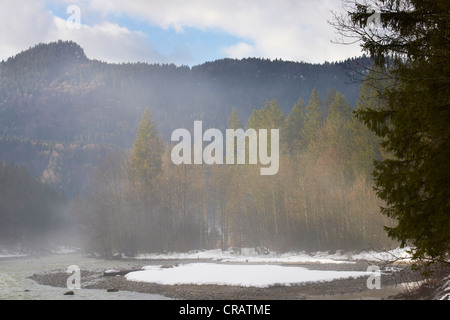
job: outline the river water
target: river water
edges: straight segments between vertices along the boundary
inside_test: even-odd
[[[83,270],[105,270],[113,268],[122,269],[129,267],[128,263],[124,261],[109,261],[100,259],[90,258],[76,254],[65,254],[61,255],[51,255],[43,257],[0,257],[0,300],[115,300],[164,300],[169,298],[160,295],[139,293],[123,291],[109,293],[105,290],[87,289],[74,289],[75,295],[69,296],[64,295],[69,289],[41,285],[28,278],[34,274],[38,274],[56,270],[65,270],[72,265],[77,265]]]

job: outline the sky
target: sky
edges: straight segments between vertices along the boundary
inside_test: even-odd
[[[337,61],[362,55],[359,45],[344,45],[333,43],[337,38],[335,31],[328,21],[332,20],[332,12],[343,12],[341,0],[137,0],[0,0],[0,60],[4,60],[39,43],[46,43],[59,40],[73,40],[83,47],[88,58],[114,63],[127,62],[172,63],[191,66],[224,58],[240,58],[255,57],[317,63]]]

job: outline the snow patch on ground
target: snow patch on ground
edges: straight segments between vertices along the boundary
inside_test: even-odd
[[[82,249],[74,247],[66,246],[57,246],[49,250],[54,254],[69,254],[78,253],[82,251]]]
[[[398,249],[382,252],[372,251],[368,251],[357,253],[349,253],[337,252],[332,254],[327,252],[305,253],[307,252],[295,252],[279,253],[266,251],[262,254],[254,249],[250,248],[244,248],[239,252],[231,250],[225,251],[215,250],[192,251],[185,253],[180,253],[174,252],[161,254],[157,253],[151,254],[141,254],[135,257],[136,259],[155,260],[208,260],[233,263],[240,263],[244,262],[253,263],[293,264],[304,263],[331,263],[335,264],[352,263],[359,260],[374,261],[386,261],[402,259],[408,261],[410,256],[408,252],[409,248]]]
[[[23,254],[19,248],[12,249],[10,248],[6,248],[0,247],[0,258],[8,258],[23,257],[27,255],[25,254]]]
[[[27,256],[25,254],[7,253],[3,253],[5,254],[0,253],[0,258],[10,258],[23,257]]]
[[[224,285],[250,287],[268,287],[278,285],[287,286],[310,282],[330,281],[340,279],[363,277],[370,277],[374,273],[366,271],[311,270],[294,264],[354,264],[361,260],[370,261],[389,261],[409,258],[408,248],[382,252],[369,251],[356,253],[350,253],[338,252],[334,253],[322,252],[311,253],[299,252],[278,253],[267,250],[245,248],[247,249],[225,251],[217,250],[192,251],[185,253],[141,254],[136,259],[161,260],[199,260],[199,263],[190,263],[178,265],[172,267],[151,265],[146,267],[141,271],[132,272],[126,275],[126,279],[131,281],[146,282],[168,285],[186,284],[197,285]]]
[[[40,248],[34,252],[32,249],[22,248],[18,245],[17,248],[0,248],[0,258],[8,258],[25,257],[31,255],[35,255],[41,253],[48,253],[60,255],[78,253],[82,252],[83,250],[79,248],[60,245],[56,245],[58,246],[44,247]]]
[[[363,277],[369,277],[372,273],[368,272],[354,271],[333,271],[311,270],[301,267],[270,265],[240,265],[208,263],[193,263],[176,266],[171,268],[162,268],[162,266],[150,266],[144,267],[142,271],[131,272],[126,275],[126,279],[131,281],[155,283],[165,285],[176,285],[180,284],[193,285],[223,285],[264,288],[277,285],[287,286],[309,282],[328,281],[339,279]]]
[[[436,291],[434,298],[434,300],[450,300],[450,276],[447,276],[444,280],[443,285],[439,288]]]
[[[352,260],[381,261],[396,261],[411,262],[411,252],[410,254],[411,248],[409,247],[404,248],[397,248],[392,250],[386,251],[374,251],[372,250],[350,255],[349,258]]]

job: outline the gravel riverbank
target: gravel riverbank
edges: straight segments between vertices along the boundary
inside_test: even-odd
[[[169,298],[187,300],[281,300],[334,299],[402,299],[401,291],[406,287],[401,284],[421,280],[420,276],[412,272],[406,267],[397,267],[395,271],[383,272],[381,279],[381,289],[369,290],[367,286],[367,277],[345,279],[323,282],[315,282],[289,286],[274,286],[266,288],[214,285],[162,285],[158,284],[128,281],[123,275],[113,276],[105,276],[105,270],[95,270],[81,269],[81,289],[96,289],[109,290],[111,295],[118,291],[129,291],[162,295]],[[68,291],[66,282],[69,275],[63,270],[51,270],[45,273],[35,274],[29,278],[40,284],[62,288],[62,294]],[[320,270],[355,271],[366,271],[369,263],[360,262],[353,264],[306,264],[298,265],[309,269]],[[126,270],[140,270],[144,265],[155,264],[165,265],[169,267],[181,263],[188,263],[188,261],[153,261],[129,261],[127,269],[122,269],[122,274],[126,273]]]

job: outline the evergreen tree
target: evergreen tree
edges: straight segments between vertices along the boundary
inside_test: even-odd
[[[374,159],[380,160],[378,144],[375,135],[368,130],[363,124],[356,119],[352,113],[352,109],[345,98],[340,92],[336,91],[332,102],[330,103],[328,115],[323,132],[327,147],[331,147],[339,156],[343,165],[341,171],[344,172],[348,181],[352,181],[362,173],[369,177],[372,170],[372,163]],[[363,96],[362,99],[367,99]]]
[[[263,121],[263,116],[261,110],[254,109],[251,114],[248,123],[248,128],[257,129],[262,125]]]
[[[305,112],[306,105],[301,97],[294,105],[290,114],[286,120],[286,127],[284,131],[283,137],[283,141],[287,146],[290,153],[294,152],[294,150],[299,151],[304,147],[303,140],[303,131]]]
[[[311,94],[311,97],[305,109],[305,116],[302,133],[305,145],[310,144],[316,137],[318,131],[323,123],[323,113],[320,106],[321,102],[319,96],[318,91],[314,88]]]
[[[232,113],[228,119],[227,123],[229,129],[234,129],[234,130],[238,129],[243,128],[243,126],[240,120],[237,112],[235,107],[233,107]],[[227,140],[226,143],[226,154],[230,154],[233,153],[234,155],[234,163],[237,164],[237,144],[235,140],[235,139],[231,141]],[[246,146],[246,162],[248,159],[248,146]]]
[[[243,126],[240,120],[237,112],[235,107],[233,107],[232,113],[228,119],[228,123],[227,121],[228,127],[230,129],[234,129],[243,128]]]
[[[281,129],[284,127],[285,119],[285,115],[284,113],[279,106],[279,105],[275,99],[271,100],[273,101],[267,102],[266,103],[266,104],[263,110],[264,110],[265,114],[265,118],[267,122],[267,129]]]
[[[336,92],[333,100],[329,107],[328,118],[329,119],[351,119],[352,117],[352,110],[350,106],[343,95],[338,92]]]
[[[264,108],[257,110],[253,110],[250,118],[248,127],[255,129],[283,129],[285,120],[285,115],[278,105],[277,101],[274,99],[271,101],[266,101]]]
[[[356,3],[354,10],[348,13],[349,19],[338,19],[336,25],[340,33],[361,39],[363,49],[370,54],[379,69],[389,78],[391,83],[378,91],[378,96],[385,102],[377,107],[364,107],[356,111],[356,116],[382,139],[382,145],[392,156],[387,159],[375,163],[374,177],[377,193],[388,205],[382,208],[382,212],[397,221],[397,225],[387,229],[389,235],[405,244],[413,245],[414,259],[447,260],[450,250],[450,171],[449,167],[450,151],[450,67],[448,60],[450,53],[449,39],[450,35],[450,2],[446,0],[430,1],[408,1],[384,0],[374,2],[374,7],[382,9],[378,26],[369,25],[373,12],[367,5]]]
[[[133,149],[133,169],[135,177],[147,185],[151,184],[153,178],[157,176],[160,172],[162,167],[162,161],[163,145],[160,139],[155,125],[152,118],[149,108],[146,108],[141,118]]]
[[[324,102],[326,110],[329,110],[330,107],[335,98],[337,91],[336,89],[329,89],[328,91]]]

